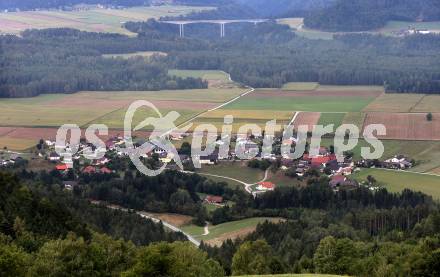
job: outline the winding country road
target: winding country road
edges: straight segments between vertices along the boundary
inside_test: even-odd
[[[183,234],[189,241],[198,247],[200,246],[200,241],[197,240],[192,236],[184,232],[182,229],[167,222],[159,219],[152,216],[146,212],[138,211],[136,211],[136,215],[137,214],[143,218],[145,218],[151,220],[156,223],[160,223],[160,222],[167,228],[175,232],[179,232]],[[106,207],[112,209],[126,212],[130,211],[126,208],[125,208],[115,205],[106,205]],[[97,204],[98,205],[103,203],[99,201],[98,201],[92,201],[93,204]]]
[[[186,171],[182,171],[183,173],[196,174],[204,176],[220,178],[234,181],[244,185],[245,190],[249,193],[252,194],[252,190],[249,188],[252,186],[262,182],[266,181],[268,177],[269,170],[268,168],[265,172],[264,178],[261,180],[255,183],[247,183],[243,181],[230,177],[226,176],[218,175],[207,173],[196,172]]]

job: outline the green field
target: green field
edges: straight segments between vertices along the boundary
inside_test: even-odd
[[[232,178],[237,179],[246,183],[255,183],[262,180],[264,177],[264,171],[247,167],[246,163],[238,162],[223,162],[216,165],[202,165],[202,168],[197,170],[196,172],[205,173],[228,177]]]
[[[224,82],[228,82],[229,80],[229,75],[226,73],[222,71],[216,70],[182,70],[172,69],[174,70],[169,70],[168,73],[170,75],[179,77],[184,78],[192,77],[193,78],[200,78],[206,80],[219,80]]]
[[[389,140],[382,140],[384,147],[384,153],[380,160],[388,159],[400,154],[415,160],[417,163],[415,167],[409,169],[409,171],[416,172],[428,172],[436,168],[440,167],[440,159],[438,158],[440,155],[440,141],[411,141]],[[354,159],[357,160],[361,159],[361,147],[371,147],[364,139],[360,139],[358,145],[352,150],[354,153]],[[334,139],[322,139],[321,145],[327,147],[334,144]]]
[[[346,113],[344,118],[343,119],[342,123],[345,124],[352,124],[356,125],[359,129],[361,132],[363,127],[365,118],[365,113],[359,112],[349,112],[351,113]]]
[[[106,54],[102,56],[105,58],[118,58],[127,59],[139,57],[147,58],[147,59],[151,57],[156,55],[161,56],[166,56],[167,54],[163,52],[157,51],[142,51],[138,52],[121,54]]]
[[[0,99],[0,126],[56,127],[66,123],[74,123],[82,126],[90,123],[96,121],[114,126],[116,120],[121,119],[125,108],[134,101],[144,99],[154,103],[164,101],[166,101],[177,108],[172,107],[168,108],[158,107],[163,112],[176,109],[184,115],[191,113],[197,113],[208,109],[207,107],[218,105],[215,103],[222,103],[238,95],[244,91],[243,89],[234,88],[232,89],[211,89],[189,90],[149,91],[143,91],[131,92],[127,91],[111,92],[81,92],[73,94],[48,94],[30,98]],[[180,104],[176,102],[188,102],[188,105]],[[196,106],[199,102],[201,106]],[[204,105],[208,105],[205,109]]]
[[[311,91],[316,89],[319,87],[319,83],[313,82],[291,82],[283,85],[282,90],[293,91]]]
[[[352,97],[341,98],[331,97],[317,97],[313,96],[307,97],[292,97],[290,98],[274,98],[276,97],[258,98],[244,97],[224,107],[224,109],[269,110],[301,111],[318,112],[355,112],[360,111],[370,103],[374,98],[369,99]]]
[[[373,176],[379,183],[383,184],[389,190],[393,192],[399,192],[406,188],[416,191],[420,191],[427,194],[432,196],[435,199],[440,199],[440,176],[436,176],[402,171],[397,171],[377,169],[364,169],[352,176],[359,181],[365,181],[368,175]]]
[[[74,11],[32,11],[18,12],[0,13],[0,33],[8,33],[18,34],[27,29],[61,28],[61,27],[78,29],[86,31],[97,32],[105,32],[118,33],[128,35],[136,35],[123,28],[124,23],[130,21],[146,21],[152,18],[157,19],[164,16],[177,16],[213,8],[203,7],[173,6],[151,6],[147,7],[137,7],[121,9],[102,9],[96,8],[88,10]]]
[[[320,125],[328,126],[326,125],[334,124],[334,128],[336,129],[337,128],[341,125],[343,120],[345,116],[345,113],[321,113],[321,116],[318,123]]]
[[[64,124],[76,124],[81,127],[86,127],[94,123],[106,124],[111,129],[119,129],[123,127],[125,114],[128,106],[136,100],[146,100],[154,103],[163,115],[173,110],[179,112],[180,116],[176,121],[177,125],[198,114],[214,107],[231,99],[244,92],[244,89],[233,87],[235,88],[215,88],[192,90],[137,91],[96,91],[92,92],[88,91],[71,94],[46,94],[30,98],[0,99],[0,127],[4,127],[0,132],[0,147],[7,147],[13,150],[24,150],[35,145],[40,138],[50,139],[54,137],[58,127]],[[135,114],[133,125],[148,117],[156,116],[152,110],[140,109]],[[20,127],[19,131],[12,132],[16,127]],[[42,128],[52,128],[47,130]],[[4,130],[8,128],[12,130]]]
[[[243,229],[256,227],[258,224],[263,222],[267,220],[274,220],[273,218],[259,217],[254,218],[250,218],[237,221],[228,222],[220,224],[213,226],[209,226],[209,235],[203,236],[204,230],[203,232],[203,227],[193,225],[189,225],[182,227],[183,231],[197,238],[198,239],[206,241],[217,238],[224,234],[232,232],[239,231]]]

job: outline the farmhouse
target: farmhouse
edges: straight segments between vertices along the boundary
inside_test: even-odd
[[[62,158],[55,152],[51,152],[53,153],[50,153],[49,158],[50,161],[58,161]]]
[[[86,174],[91,174],[96,173],[96,168],[92,166],[88,166],[86,167],[81,171]]]
[[[275,184],[274,184],[271,182],[260,182],[256,188],[257,190],[262,191],[273,191],[275,188]]]
[[[75,181],[63,181],[64,190],[65,189],[70,191],[73,190],[74,187],[78,185],[79,184]]]
[[[335,188],[341,185],[346,181],[346,177],[342,175],[336,175],[332,177],[329,183],[329,185],[333,188]]]
[[[330,160],[330,157],[328,156],[316,156],[318,157],[313,157],[311,160],[311,166],[314,168],[319,168],[326,165]]]
[[[404,169],[411,168],[412,166],[412,162],[408,160],[405,156],[399,155],[397,155],[390,159],[386,160],[382,163],[383,167],[391,169]]]
[[[223,202],[223,197],[219,196],[207,195],[205,199],[206,202],[212,204],[222,204]]]
[[[110,174],[114,171],[111,170],[106,167],[102,167],[100,170],[99,168],[99,172],[103,174]]]
[[[203,155],[199,157],[199,160],[200,164],[212,165],[218,162],[219,160],[219,154],[218,150],[216,150],[211,154],[207,155]]]
[[[59,164],[61,165],[56,165],[55,169],[59,171],[64,171],[68,170],[68,166],[65,164]]]
[[[108,163],[109,161],[110,163],[110,159],[109,159],[105,157],[102,158],[95,161],[96,166],[97,165],[104,165]]]

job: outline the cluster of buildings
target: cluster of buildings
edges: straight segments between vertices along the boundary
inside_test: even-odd
[[[433,33],[433,32],[427,29],[418,29],[414,27],[410,26],[409,25],[408,29],[402,29],[394,32],[395,35],[403,37],[403,36],[418,35],[418,34],[423,35],[427,35]]]
[[[17,154],[13,154],[9,155],[9,158],[3,159],[5,158],[0,158],[0,167],[7,167],[15,165],[17,161],[24,160]]]
[[[384,161],[376,160],[361,160],[356,163],[356,166],[364,168],[381,168],[397,170],[405,170],[413,167],[414,165],[414,161],[403,155],[397,155],[392,158]]]

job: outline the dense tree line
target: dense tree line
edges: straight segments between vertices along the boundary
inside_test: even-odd
[[[156,177],[147,177],[130,173],[128,166],[124,179],[114,176],[110,179],[80,177],[79,186],[70,196],[61,192],[59,184],[63,177],[54,173],[35,173],[23,171],[18,174],[31,187],[19,186],[16,179],[7,174],[0,183],[11,184],[2,188],[0,196],[4,204],[1,208],[11,227],[0,229],[7,236],[0,244],[5,258],[17,257],[6,270],[23,270],[42,274],[80,268],[86,272],[91,265],[98,272],[123,272],[128,276],[148,275],[156,271],[176,277],[182,269],[194,271],[197,276],[222,276],[223,271],[227,274],[264,274],[309,272],[371,276],[412,275],[435,276],[437,252],[439,248],[440,216],[438,204],[424,194],[405,190],[401,193],[390,193],[383,189],[375,192],[362,188],[341,188],[338,193],[330,189],[326,178],[310,178],[308,186],[279,188],[272,192],[268,192],[254,199],[243,191],[232,190],[224,184],[210,182],[198,175],[167,171]],[[188,244],[175,243],[171,244],[163,243],[137,248],[132,243],[140,245],[158,240],[171,241],[182,238],[177,235],[163,233],[163,226],[146,223],[133,214],[109,210],[104,207],[90,205],[84,198],[99,199],[130,208],[185,213],[198,217],[200,201],[197,192],[221,195],[235,203],[231,207],[217,208],[209,219],[215,223],[257,216],[280,216],[284,218],[280,223],[265,223],[258,225],[256,231],[240,241],[227,241],[220,247],[202,246],[211,259]],[[52,203],[53,209],[41,216],[42,204],[30,204],[33,210],[20,203],[24,199],[29,203]],[[175,248],[181,252],[184,247],[189,251],[190,261],[172,254]],[[73,266],[64,260],[74,248],[77,262]],[[130,240],[130,242],[117,241],[94,232],[100,232]],[[117,260],[107,258],[115,252],[120,253]],[[48,235],[50,239],[38,240],[42,234]],[[111,261],[102,268],[102,258]],[[51,213],[56,213],[56,221],[52,220]],[[38,201],[28,201],[38,195]],[[47,261],[57,266],[49,268]],[[48,219],[44,223],[37,218]]]
[[[394,228],[377,233],[370,233],[362,229],[357,229],[350,225],[351,219],[348,214],[340,218],[331,213],[320,210],[313,210],[305,209],[296,213],[290,220],[276,224],[268,222],[258,225],[256,231],[242,240],[233,241],[226,241],[221,247],[210,247],[202,244],[202,249],[206,250],[210,256],[220,262],[228,274],[240,274],[310,273],[310,272],[358,276],[436,276],[438,268],[436,260],[440,246],[440,215],[438,209],[433,210],[428,216],[406,229]],[[374,215],[375,210],[367,209],[355,216],[362,217],[369,213]],[[249,249],[253,249],[253,258],[249,260]],[[396,213],[395,217],[403,216]]]
[[[403,38],[389,38],[364,34],[354,35],[341,35],[330,41],[312,40],[297,37],[275,24],[266,23],[256,26],[243,27],[242,36],[240,41],[232,28],[230,37],[226,36],[226,40],[219,42],[215,50],[181,51],[172,54],[168,58],[176,67],[184,69],[221,69],[230,73],[234,80],[256,87],[281,87],[285,82],[310,81],[333,85],[385,85],[387,92],[439,93],[440,89],[440,67],[438,54],[440,37],[436,35],[418,36]],[[253,28],[260,30],[267,30],[259,35],[252,31]],[[290,37],[287,42],[282,40]]]
[[[10,36],[0,37],[0,43],[2,47],[0,62],[3,66],[0,78],[0,97],[26,97],[33,96],[43,93],[70,93],[85,90],[148,90],[171,89],[206,88],[208,84],[200,79],[171,77],[167,74],[169,68],[157,57],[147,60],[143,58],[123,59],[104,58],[101,54],[112,54],[159,49],[167,51],[160,40],[140,39],[133,39],[123,36],[111,34],[88,33],[70,29],[49,29],[41,31],[25,31],[22,37]]]
[[[417,1],[407,0],[338,0],[335,4],[323,9],[310,12],[305,18],[305,24],[307,27],[320,29],[328,31],[363,31],[375,29],[382,27],[390,20],[415,21],[436,21],[440,19],[440,3],[435,0],[421,0]]]
[[[13,36],[0,37],[0,44],[3,50],[0,60],[2,67],[0,78],[0,90],[3,97],[20,97],[37,95],[41,93],[67,93],[83,90],[151,90],[166,89],[203,88],[208,85],[200,79],[168,77],[167,70],[171,68],[188,69],[220,69],[231,73],[233,79],[255,87],[279,87],[286,82],[297,81],[310,81],[336,85],[384,85],[389,92],[439,93],[440,89],[439,36],[433,35],[394,38],[362,34],[340,35],[329,41],[311,40],[295,36],[288,27],[269,22],[258,24],[234,24],[226,26],[226,38],[220,39],[218,26],[210,24],[190,25],[186,27],[187,38],[179,38],[178,26],[150,21],[143,23],[127,23],[126,28],[139,34],[138,38],[131,38],[114,34],[87,33],[69,29],[52,29],[37,31],[26,31],[21,38]],[[143,58],[126,60],[102,58],[102,54],[130,53],[138,51],[161,51],[169,53],[168,57],[156,57],[147,61]]]
[[[440,66],[439,62],[440,37],[436,35],[418,35],[402,38],[396,38],[365,34],[354,34],[338,35],[332,40],[311,40],[298,37],[285,26],[281,26],[273,22],[258,24],[232,24],[226,26],[226,38],[220,38],[218,26],[211,24],[199,24],[185,26],[185,33],[189,40],[200,41],[200,47],[193,51],[184,50],[174,51],[167,58],[170,66],[185,69],[220,69],[231,73],[233,79],[255,87],[279,87],[286,82],[297,81],[311,81],[334,85],[384,85],[388,92],[437,93],[440,89]],[[128,23],[128,28],[144,37],[167,37],[178,36],[179,32],[176,26],[151,21],[144,23]]]

